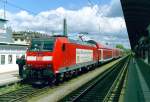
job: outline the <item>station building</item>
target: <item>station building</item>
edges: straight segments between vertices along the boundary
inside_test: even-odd
[[[15,44],[12,38],[12,31],[11,27],[8,27],[7,24],[8,21],[4,19],[0,19],[0,73],[3,73],[11,71],[17,71],[18,69],[18,65],[16,63],[16,59],[22,56],[23,54],[24,56],[27,48],[27,44]]]

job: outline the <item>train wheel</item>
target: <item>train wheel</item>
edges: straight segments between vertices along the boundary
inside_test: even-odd
[[[74,75],[74,77],[77,77],[79,73],[79,71],[77,70],[75,70]]]
[[[56,78],[53,78],[54,79],[50,82],[54,85],[56,82]]]
[[[52,86],[56,84],[56,77],[55,76],[51,77],[49,80],[48,78],[48,82],[49,86]]]
[[[62,83],[64,80],[64,73],[61,73],[57,75],[56,78],[56,84]]]
[[[69,71],[69,79],[73,78],[74,74],[75,71],[73,70],[71,71]]]
[[[65,80],[69,80],[69,72],[65,72],[64,77]]]

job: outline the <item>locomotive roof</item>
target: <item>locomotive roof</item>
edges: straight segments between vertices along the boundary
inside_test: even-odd
[[[84,45],[90,46],[94,46],[96,45],[87,41],[76,40],[68,38],[68,40],[72,43]],[[54,38],[55,39],[56,38],[65,37],[67,36],[50,36],[52,37],[42,38],[31,38],[33,39],[46,40],[51,39],[49,38]]]
[[[92,46],[96,46],[96,45],[87,41],[76,40],[72,39],[69,38],[69,41],[73,43],[84,45]]]

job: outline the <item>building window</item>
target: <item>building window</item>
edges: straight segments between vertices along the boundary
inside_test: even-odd
[[[17,41],[19,39],[16,38],[13,40]]]
[[[1,55],[1,64],[5,64],[5,55]]]
[[[24,39],[21,39],[21,41],[24,41]]]
[[[8,55],[8,64],[12,64],[12,55]]]

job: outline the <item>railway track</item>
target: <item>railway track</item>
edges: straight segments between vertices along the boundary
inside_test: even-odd
[[[106,95],[103,101],[104,102],[111,102],[109,101],[114,102],[119,102],[119,97],[120,99],[122,88],[123,90],[125,80],[127,76],[127,70],[128,72],[127,68],[130,60],[130,58],[129,58],[122,68],[122,69],[116,78],[114,82]]]
[[[94,79],[89,82],[67,96],[61,100],[59,101],[62,102],[106,102],[110,101],[114,102],[118,102],[122,87],[123,87],[124,80],[126,75],[128,63],[130,58],[128,57],[122,60],[111,68],[110,69],[106,71],[102,74],[98,76]]]
[[[40,89],[38,88],[33,87],[29,85],[27,85],[27,86],[17,90],[4,94],[0,95],[0,102],[25,102],[30,98],[43,93],[50,88],[48,86]],[[67,96],[67,101],[66,99],[64,100],[65,102],[68,101],[78,101],[78,99],[80,99],[83,95],[84,97],[84,95],[87,90],[87,93],[89,89],[93,89],[91,88],[96,85],[97,82],[98,84],[98,81],[102,81],[104,83],[100,86],[102,87],[104,84],[108,84],[102,79],[104,78],[108,75],[106,74],[109,74],[113,72],[116,73],[120,72],[119,68],[123,65],[121,64],[117,64],[111,68],[110,69],[112,70],[108,70],[102,75],[100,76],[102,77],[98,76],[98,77],[94,79],[99,79],[94,81],[93,80],[84,86],[85,87],[81,89],[80,87],[80,91],[78,90],[79,93],[76,93],[76,95],[72,94],[73,97],[69,98]],[[118,65],[118,70],[113,70],[116,69],[117,69],[116,67],[117,67]],[[123,62],[126,60],[124,59],[125,60],[120,60]],[[107,79],[111,78],[111,76],[107,78]],[[103,96],[104,98],[104,95]]]
[[[26,98],[31,97],[40,93],[43,93],[41,92],[45,90],[50,87],[38,88],[36,88],[32,86],[28,85],[26,87],[13,91],[12,92],[0,95],[0,102],[26,102]]]

